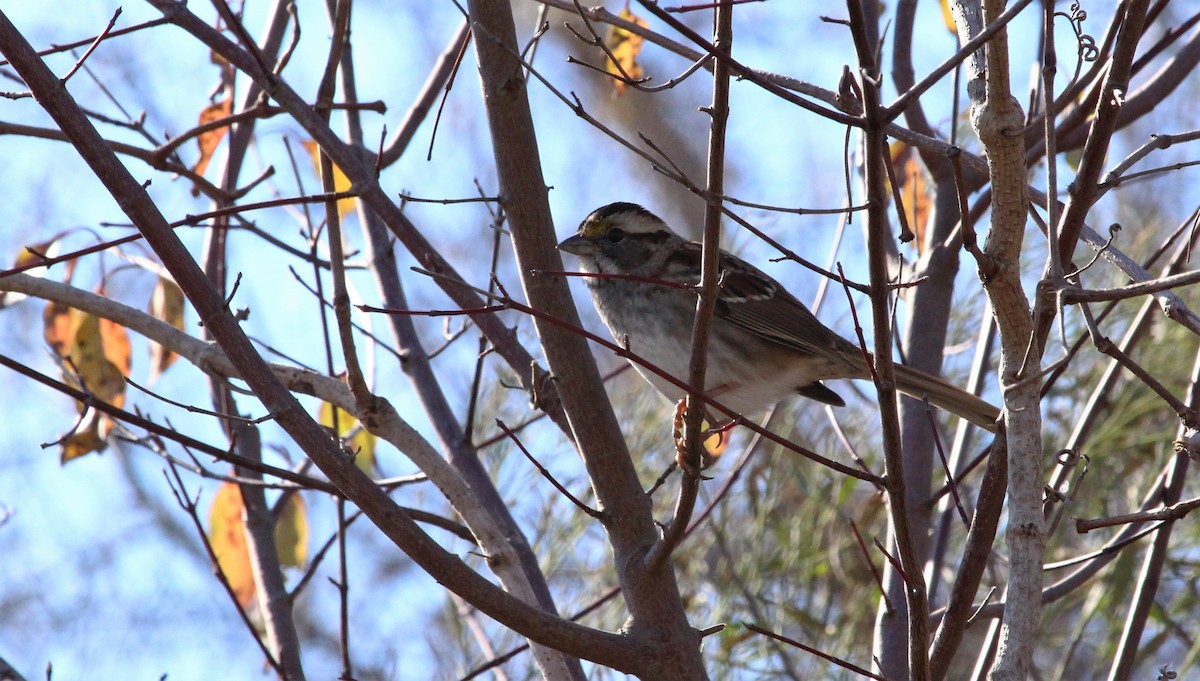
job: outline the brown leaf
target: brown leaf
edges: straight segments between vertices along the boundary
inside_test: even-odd
[[[107,445],[105,435],[101,434],[102,415],[94,409],[89,409],[79,426],[61,443],[60,461],[61,465],[92,452],[98,452],[104,450]]]
[[[229,126],[223,126],[198,134],[197,139],[200,155],[192,169],[198,175],[204,174],[216,149],[228,130]],[[202,110],[199,116],[198,124],[203,125],[230,116],[232,112],[232,98],[226,97],[225,99],[209,105]]]
[[[149,301],[148,312],[154,317],[182,330],[184,321],[184,294],[175,281],[160,276]],[[150,371],[149,382],[153,383],[177,358],[177,354],[152,341],[150,341]]]
[[[627,86],[623,80],[626,76],[631,80],[641,80],[644,76],[644,72],[637,60],[643,46],[644,38],[619,27],[611,26],[605,41],[612,55],[613,59],[606,59],[605,70],[616,77],[614,87],[618,95],[624,94]],[[642,27],[648,27],[648,23],[640,17],[632,13],[627,3],[618,16]]]

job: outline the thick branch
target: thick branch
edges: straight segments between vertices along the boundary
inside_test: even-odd
[[[658,537],[648,497],[643,491],[585,338],[538,317],[535,325],[579,451],[603,510],[621,586],[631,617],[626,630],[643,651],[655,651],[627,661],[649,678],[702,678],[705,673],[700,659],[698,634],[688,624],[671,565],[648,565],[644,559]],[[473,0],[468,5],[503,206],[507,214],[523,288],[530,305],[550,317],[578,326],[578,317],[565,278],[532,276],[532,271],[563,270],[548,200],[512,15],[508,4]]]
[[[11,61],[47,112],[52,116],[121,207],[143,234],[190,300],[208,330],[226,351],[232,363],[279,424],[345,494],[395,543],[434,578],[498,621],[536,640],[622,670],[630,669],[630,642],[627,638],[572,624],[520,601],[484,579],[457,557],[445,551],[431,538],[340,450],[337,443],[303,409],[257,352],[217,293],[152,202],[142,186],[123,167],[52,72],[48,70],[6,16],[0,13],[0,51]],[[170,17],[184,8],[166,1],[154,3]],[[362,421],[369,426],[371,414]]]
[[[1027,679],[1039,619],[1045,530],[1041,506],[1041,421],[1037,382],[1027,378],[1037,374],[1041,348],[1032,347],[1032,314],[1020,280],[1020,257],[1028,206],[1023,141],[1018,132],[1025,126],[1020,104],[1011,93],[1006,31],[1000,31],[987,45],[984,54],[972,59],[968,93],[972,100],[972,123],[986,151],[993,193],[992,222],[979,263],[995,313],[1001,344],[1000,377],[1005,409],[1006,451],[992,453],[1008,457],[1009,525],[1006,536],[1012,564],[1003,629],[992,678],[1019,681]],[[962,2],[952,3],[961,41],[966,42],[1002,13],[1004,0],[984,0],[982,4]]]

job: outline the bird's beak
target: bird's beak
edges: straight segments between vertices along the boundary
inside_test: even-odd
[[[578,256],[585,256],[595,254],[595,246],[593,241],[579,234],[576,234],[558,244],[557,248],[562,251]]]

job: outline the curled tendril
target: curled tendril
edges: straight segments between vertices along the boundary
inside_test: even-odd
[[[1083,31],[1083,23],[1088,17],[1087,13],[1077,1],[1071,4],[1068,12],[1055,12],[1055,16],[1060,16],[1067,19],[1076,37],[1078,53],[1081,60],[1085,62],[1095,62],[1099,57],[1099,50],[1093,37]]]
[[[1080,462],[1082,458],[1081,454],[1076,449],[1070,448],[1060,449],[1054,456],[1059,465],[1066,467],[1073,466]]]

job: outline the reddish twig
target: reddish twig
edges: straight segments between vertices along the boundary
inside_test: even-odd
[[[886,611],[890,613],[895,612],[888,598],[881,574],[871,558],[868,549],[856,524],[853,520],[849,520],[851,528],[857,544],[873,576],[874,580],[880,591]]]
[[[577,498],[560,483],[549,472],[528,450],[513,431],[500,419],[495,419],[496,424],[516,445],[521,452],[556,489],[586,514],[595,519],[601,519],[603,514],[599,511],[590,507]]]
[[[501,294],[492,294],[456,279],[448,279],[431,271],[414,266],[413,271],[436,278],[445,279],[459,286],[468,287],[477,294],[499,301],[502,306],[546,321],[556,326],[566,329],[608,349],[618,356],[644,368],[686,392],[690,387],[687,383],[667,373],[657,366],[625,348],[586,330],[523,304],[509,297],[501,289]],[[744,426],[770,440],[817,463],[852,477],[872,483],[880,482],[880,477],[829,459],[759,426],[711,396],[703,395],[703,402],[731,416],[735,424]],[[381,312],[406,314],[404,310],[396,311],[388,309],[372,308]]]
[[[793,639],[775,633],[754,623],[742,622],[743,626],[752,631],[763,635],[775,640],[798,648],[845,669],[878,681],[888,681],[888,679],[856,665],[808,646]]]

